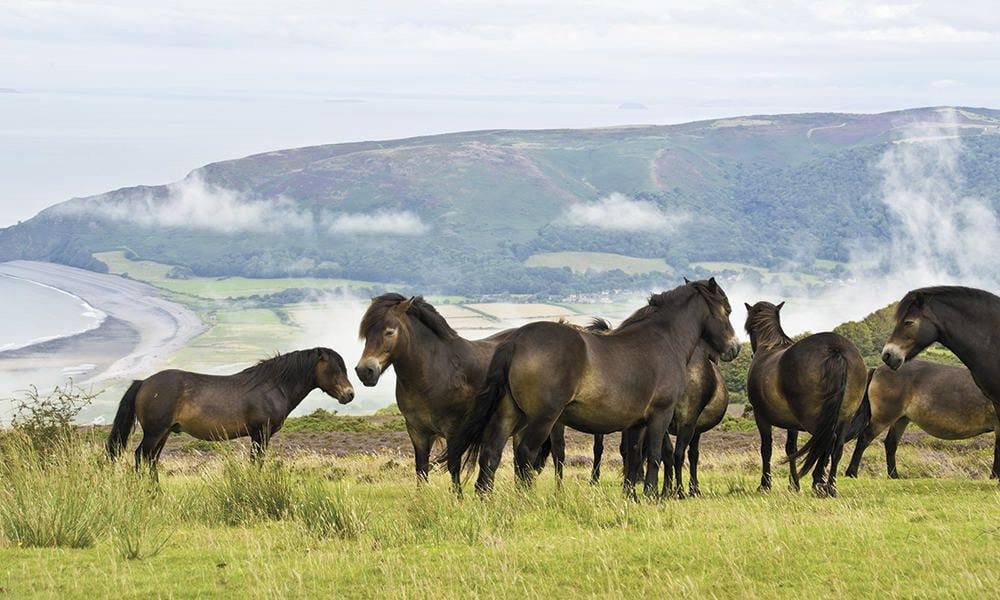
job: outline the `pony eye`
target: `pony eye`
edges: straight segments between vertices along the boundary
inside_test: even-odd
[[[387,337],[391,337],[395,335],[396,334],[396,330],[392,329],[389,329],[385,331],[385,336]]]
[[[911,320],[907,320],[903,323],[905,327],[912,327],[915,323],[915,321]]]

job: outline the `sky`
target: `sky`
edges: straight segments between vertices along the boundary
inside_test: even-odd
[[[10,225],[57,201],[125,186],[174,182],[201,164],[285,147],[497,127],[582,127],[632,123],[663,123],[746,114],[825,111],[870,112],[933,105],[993,106],[1000,95],[1000,13],[991,2],[647,2],[395,1],[337,2],[313,0],[207,2],[203,0],[57,1],[3,0],[0,4],[0,88],[20,93],[0,93],[0,226]],[[646,105],[645,111],[618,108],[625,103]]]

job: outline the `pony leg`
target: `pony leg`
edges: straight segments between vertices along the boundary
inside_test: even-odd
[[[1000,426],[995,431],[995,435],[994,458],[993,465],[991,470],[990,479],[1000,479]]]
[[[819,497],[828,497],[828,490],[826,480],[826,471],[827,465],[831,458],[832,451],[826,451],[822,453],[817,461],[812,473],[813,480],[812,487],[815,494]]]
[[[664,432],[661,455],[664,471],[664,479],[663,486],[661,490],[661,496],[665,496],[676,491],[674,483],[674,456],[675,452],[673,444],[668,431]]]
[[[699,446],[701,433],[695,431],[691,440],[688,451],[688,455],[690,475],[689,490],[690,495],[696,497],[701,495],[698,479],[697,470],[699,458]]]
[[[646,427],[647,431],[645,448],[646,468],[643,491],[647,497],[656,497],[663,492],[659,489],[659,469],[661,465],[663,454],[663,447],[672,415],[657,415],[648,420]],[[667,485],[667,478],[665,477],[664,485]]]
[[[888,478],[897,479],[900,477],[897,470],[896,463],[896,454],[898,443],[909,423],[909,419],[905,418],[899,419],[889,430],[884,441],[885,447]]]
[[[864,453],[868,447],[877,435],[874,424],[870,423],[858,437],[852,457],[844,476],[855,478],[858,477],[861,461]]]
[[[758,491],[769,492],[771,489],[771,464],[773,438],[771,425],[763,420],[758,411],[754,410],[754,415],[761,442],[760,452],[761,458],[762,472],[761,479]]]
[[[623,490],[627,498],[633,501],[638,501],[635,489],[641,467],[642,442],[644,429],[641,425],[626,430],[622,432],[620,449],[623,459],[624,476],[623,481]]]
[[[601,468],[601,464],[604,447],[604,434],[595,434],[593,442],[593,462],[590,483],[593,485],[598,485],[600,480]],[[1000,447],[1000,443],[998,443],[998,447]]]
[[[492,491],[496,471],[502,457],[503,449],[507,439],[512,435],[520,420],[520,412],[516,407],[509,395],[505,395],[497,409],[487,425],[483,435],[479,458],[480,471],[475,486],[477,493],[484,496]]]
[[[148,468],[154,481],[158,481],[158,476],[156,468],[159,456],[165,444],[170,432],[168,428],[157,435],[150,432],[145,431],[142,439],[135,451],[136,471],[140,472],[144,464]]]
[[[685,454],[691,441],[694,437],[695,423],[683,427],[678,429],[677,438],[672,457],[673,468],[676,479],[676,485],[675,492],[678,498],[682,499],[686,497],[682,482],[683,468],[684,464]]]
[[[561,487],[562,483],[566,452],[565,429],[564,425],[557,425],[552,428],[550,436],[552,447],[552,455],[556,478],[557,486]]]
[[[252,462],[262,466],[265,454],[269,446],[270,434],[270,429],[269,425],[264,425],[250,430],[251,444],[250,457]]]
[[[786,457],[788,458],[790,467],[790,480],[791,488],[796,492],[800,491],[800,486],[798,472],[794,456],[797,451],[797,446],[798,430],[791,430],[786,430],[786,440],[785,447]]]
[[[849,422],[845,422],[838,427],[837,438],[831,454],[830,467],[826,486],[829,497],[837,497],[836,482],[838,467],[843,454],[846,435]]]
[[[418,482],[426,482],[428,478],[429,468],[429,458],[431,449],[433,442],[433,436],[415,428],[407,424],[407,431],[414,449],[415,465],[415,469]]]
[[[520,440],[515,453],[515,471],[519,482],[529,488],[533,483],[534,475],[533,465],[540,449],[545,440],[555,435],[555,423],[560,413],[556,414],[548,418],[534,419],[519,432]],[[552,441],[553,459],[556,464],[557,481],[561,481],[561,468],[560,459],[556,457],[557,449],[561,444],[564,453],[564,441],[560,442],[558,433]]]

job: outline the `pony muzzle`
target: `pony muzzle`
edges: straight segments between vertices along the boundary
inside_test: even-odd
[[[741,349],[741,345],[738,339],[734,337],[731,341],[729,347],[721,356],[721,360],[726,362],[734,360],[739,354]]]
[[[881,357],[885,364],[894,371],[899,369],[905,361],[906,354],[896,344],[886,344],[883,349]]]
[[[355,392],[353,387],[348,387],[341,390],[334,396],[340,404],[348,404],[353,400],[355,396]]]
[[[359,362],[355,369],[357,376],[366,387],[371,387],[377,384],[382,371],[381,365],[376,359],[370,358]]]

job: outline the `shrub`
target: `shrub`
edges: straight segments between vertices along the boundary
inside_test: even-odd
[[[90,404],[98,394],[82,390],[70,380],[65,386],[57,386],[48,394],[41,394],[35,386],[30,386],[23,398],[12,399],[12,407],[11,427],[29,440],[35,450],[43,454],[76,435],[75,421],[81,410]]]

